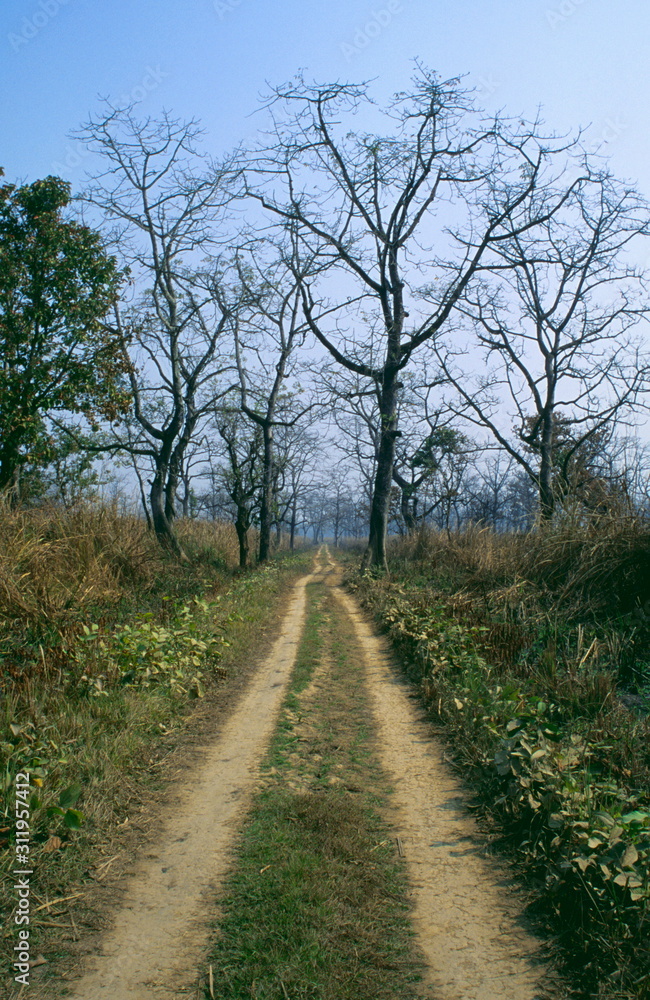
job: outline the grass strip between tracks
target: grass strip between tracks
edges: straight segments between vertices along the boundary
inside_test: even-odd
[[[225,889],[212,957],[212,995],[224,998],[343,1000],[374,1000],[415,997],[421,966],[409,925],[406,876],[390,830],[379,814],[391,794],[374,755],[371,717],[363,682],[362,665],[351,628],[324,584],[316,582],[308,586],[308,618],[292,681],[265,767],[262,786],[253,803],[239,847],[235,868]]]

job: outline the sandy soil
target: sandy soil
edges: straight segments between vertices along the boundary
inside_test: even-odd
[[[205,748],[203,763],[185,777],[159,841],[144,848],[111,929],[102,936],[100,952],[88,960],[87,972],[72,987],[72,1000],[157,1000],[196,996],[198,971],[206,950],[218,886],[228,868],[232,844],[252,791],[260,782],[259,765],[275,724],[298,648],[304,619],[306,583],[319,578],[334,589],[341,614],[352,619],[365,665],[376,718],[379,754],[394,787],[391,821],[408,866],[412,886],[415,931],[431,972],[424,987],[442,1000],[535,1000],[541,972],[536,941],[524,930],[517,898],[502,870],[484,854],[481,838],[465,805],[463,793],[428,725],[394,668],[385,642],[374,635],[352,598],[340,587],[340,572],[325,550],[316,572],[296,585],[278,638],[269,657],[259,666],[246,692],[214,741]],[[311,684],[324,682],[318,669]]]

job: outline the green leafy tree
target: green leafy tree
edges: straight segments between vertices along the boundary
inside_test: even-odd
[[[99,234],[83,224],[65,218],[64,211],[71,201],[70,186],[58,177],[48,177],[28,185],[0,184],[0,365],[3,373],[0,388],[0,491],[9,492],[14,503],[21,498],[21,469],[50,462],[53,437],[48,431],[48,418],[55,414],[83,414],[95,428],[100,417],[114,421],[129,403],[123,380],[127,367],[119,340],[102,322],[116,299],[122,276],[114,258],[107,254]]]

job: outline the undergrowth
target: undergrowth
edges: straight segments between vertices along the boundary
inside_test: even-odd
[[[639,525],[601,523],[597,525],[563,524],[526,536],[497,536],[478,528],[460,535],[426,534],[394,545],[390,578],[358,577],[351,584],[390,636],[411,678],[417,682],[432,713],[444,724],[458,760],[480,793],[485,811],[538,889],[536,910],[556,939],[579,996],[636,999],[650,997],[650,731],[646,627],[646,570],[647,532]]]

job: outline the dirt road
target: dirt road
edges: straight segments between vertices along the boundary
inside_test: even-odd
[[[306,577],[295,586],[279,636],[268,659],[259,668],[244,698],[210,747],[206,747],[204,765],[184,780],[179,802],[167,820],[159,843],[147,847],[147,856],[140,861],[112,930],[103,936],[101,949],[85,976],[75,985],[71,995],[79,1000],[155,1000],[185,995],[196,987],[197,969],[205,951],[215,889],[228,867],[228,851],[258,775],[260,760],[269,740],[296,655],[304,614]]]
[[[74,985],[71,996],[78,1000],[157,1000],[197,995],[197,972],[205,955],[218,887],[228,868],[233,841],[259,777],[260,762],[276,722],[301,638],[307,582],[323,581],[336,597],[336,615],[353,624],[358,644],[351,654],[363,661],[376,723],[376,751],[394,789],[388,818],[407,864],[412,891],[414,928],[429,969],[425,979],[426,995],[452,1000],[534,1000],[541,967],[536,962],[537,944],[522,928],[517,899],[502,870],[484,856],[482,841],[464,804],[463,794],[428,726],[394,670],[385,644],[374,635],[351,597],[340,587],[340,572],[324,548],[313,574],[296,585],[278,638],[268,659],[261,664],[245,697],[205,754],[204,765],[185,780],[179,803],[167,819],[159,844],[147,846],[147,855],[140,860],[112,929],[105,934],[85,975]],[[314,674],[318,684],[327,683],[326,664]]]

